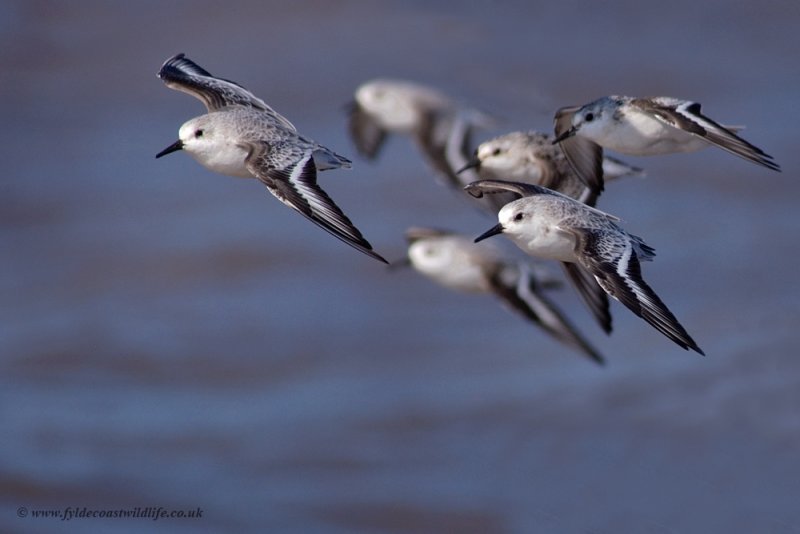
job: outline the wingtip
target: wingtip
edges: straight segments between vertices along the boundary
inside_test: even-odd
[[[326,228],[324,229],[339,239],[343,242],[367,256],[376,260],[392,268],[392,264],[382,256],[373,250],[369,244],[357,243],[332,232]]]
[[[382,256],[373,250],[370,244],[364,240],[362,243],[358,243],[332,232],[326,228],[324,229],[328,230],[333,235],[348,245],[366,255],[389,266],[393,265]]]
[[[360,252],[370,257],[387,265],[391,266],[391,263],[382,256],[373,250],[371,244],[362,238],[362,242],[358,243],[335,234],[332,234]]]
[[[586,343],[581,346],[583,354],[584,354],[593,362],[597,365],[601,367],[606,367],[607,361],[598,351]]]
[[[611,336],[613,329],[612,319],[609,313],[607,321],[598,318],[598,323],[602,330],[605,334]]]
[[[170,57],[162,63],[161,67],[157,73],[157,78],[164,79],[165,69],[177,61],[183,60],[185,57],[185,53],[181,52]]]
[[[158,73],[158,77],[166,81],[172,77],[180,77],[189,75],[204,76],[211,76],[211,74],[192,60],[186,57],[185,53],[181,52],[167,59],[162,65]]]
[[[382,256],[373,250],[370,244],[362,238],[361,242],[354,241],[350,238],[346,237],[335,232],[318,222],[312,218],[311,220],[327,231],[332,235],[346,244],[358,251],[386,265],[391,266],[392,264]]]
[[[466,185],[463,189],[469,194],[475,198],[483,198],[483,192],[480,188],[480,182],[473,182]]]

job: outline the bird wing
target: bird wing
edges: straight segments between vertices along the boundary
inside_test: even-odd
[[[540,195],[549,195],[557,197],[561,199],[565,202],[579,205],[581,210],[585,210],[594,213],[612,221],[619,221],[619,218],[615,216],[593,207],[585,204],[559,192],[535,184],[498,180],[481,180],[468,184],[464,189],[469,193],[479,199],[484,194],[492,194],[505,191],[510,191],[522,197]]]
[[[603,150],[601,146],[579,135],[572,135],[558,142],[567,160],[583,183],[598,195],[604,190],[604,179],[602,166],[603,156]],[[557,139],[572,128],[572,119],[574,115],[580,108],[579,106],[563,107],[556,112],[554,120],[554,132]]]
[[[633,99],[631,104],[656,119],[668,125],[704,139],[720,148],[752,162],[780,172],[780,166],[774,162],[772,157],[759,148],[739,137],[729,128],[724,127],[701,113],[701,103],[680,100],[668,97]]]
[[[663,302],[643,279],[638,256],[631,240],[626,240],[621,236],[611,236],[596,230],[575,228],[571,230],[578,240],[577,245],[581,264],[591,272],[605,291],[664,335],[686,350],[691,349],[702,355],[702,351]]]
[[[387,133],[356,101],[352,101],[347,108],[348,112],[348,131],[353,142],[357,150],[362,157],[371,160],[375,159],[386,139]]]
[[[578,348],[598,364],[604,364],[605,360],[599,352],[594,348],[589,343],[550,299],[541,291],[532,274],[528,269],[521,265],[514,284],[502,275],[503,271],[497,270],[488,277],[490,286],[495,295],[513,310],[519,313],[540,327],[556,339],[568,345]]]
[[[157,76],[163,80],[168,87],[191,95],[202,101],[210,112],[218,111],[229,106],[240,106],[249,107],[263,111],[272,117],[275,121],[291,131],[297,131],[293,124],[249,91],[235,82],[215,77],[181,53],[169,58],[162,66]]]
[[[327,194],[318,186],[316,169],[311,152],[285,142],[270,144],[262,142],[248,145],[249,153],[246,162],[248,170],[262,182],[276,198],[347,244],[374,258],[387,263],[385,259],[373,251],[370,244]]]
[[[574,263],[563,262],[562,265],[570,281],[589,309],[603,331],[609,334],[612,330],[612,318],[610,312],[610,306],[607,293],[598,283],[593,274],[581,265]]]

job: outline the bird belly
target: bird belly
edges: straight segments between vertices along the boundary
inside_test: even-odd
[[[253,174],[248,170],[245,164],[245,160],[248,154],[245,150],[235,145],[226,145],[213,151],[193,154],[197,161],[208,169],[221,174],[236,177],[247,177],[252,178]]]
[[[566,234],[556,229],[550,228],[542,228],[520,246],[525,251],[534,256],[546,259],[551,259],[560,261],[575,262],[575,245],[574,240],[569,238]]]
[[[469,293],[481,293],[489,291],[485,275],[477,265],[463,265],[461,266],[454,266],[446,272],[438,273],[437,281],[444,286],[460,292]]]
[[[613,150],[624,154],[645,156],[650,155],[661,155],[679,152],[691,152],[707,147],[708,143],[702,139],[681,129],[670,126],[658,120],[643,115],[628,121],[621,125],[607,138],[606,147]]]

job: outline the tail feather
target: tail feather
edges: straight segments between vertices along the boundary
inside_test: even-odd
[[[318,171],[322,171],[339,168],[349,169],[353,166],[351,160],[334,152],[328,148],[320,146],[313,152],[312,156],[316,167]]]

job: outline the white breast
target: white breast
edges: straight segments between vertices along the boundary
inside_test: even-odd
[[[574,262],[576,258],[574,250],[575,242],[571,236],[546,222],[538,219],[534,219],[526,224],[523,233],[510,233],[509,237],[524,251],[536,257],[561,261]]]
[[[212,145],[203,146],[201,150],[197,150],[191,151],[194,158],[201,164],[212,171],[229,176],[240,177],[254,177],[248,170],[245,165],[245,160],[248,154],[244,149],[234,144],[228,143],[215,143]]]
[[[624,154],[635,155],[659,155],[680,152],[691,152],[707,147],[708,143],[702,139],[680,129],[668,125],[644,113],[628,113],[624,121],[616,123],[616,127],[608,130],[603,140],[602,146]]]
[[[472,293],[488,292],[488,287],[485,274],[478,263],[466,252],[461,250],[461,246],[455,238],[450,240],[445,239],[428,241],[424,240],[412,244],[409,250],[409,257],[417,270],[442,285],[457,291]],[[473,243],[467,243],[467,247],[474,247]]]

